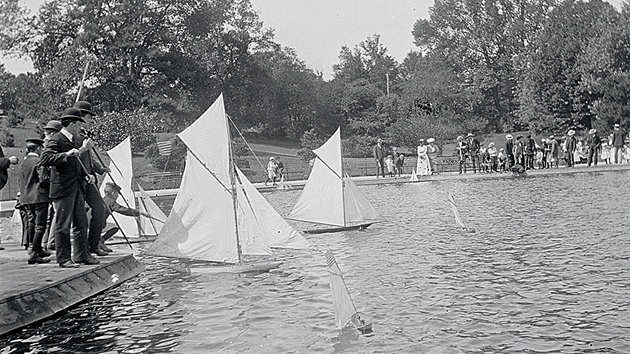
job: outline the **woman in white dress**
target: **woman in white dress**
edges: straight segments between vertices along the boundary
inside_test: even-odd
[[[424,139],[420,139],[419,146],[418,144],[417,151],[418,159],[417,161],[416,174],[420,176],[426,176],[431,174],[431,169],[428,154],[428,149],[424,142]]]

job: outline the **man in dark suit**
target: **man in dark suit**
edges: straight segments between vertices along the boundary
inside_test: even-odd
[[[80,122],[84,122],[80,111],[75,108],[67,108],[60,119],[62,123],[62,130],[48,141],[41,157],[41,163],[45,166],[51,166],[50,196],[52,200],[56,214],[55,226],[55,245],[57,261],[60,267],[64,268],[73,267],[78,267],[77,263],[96,264],[101,263],[87,252],[87,229],[88,223],[85,208],[85,197],[86,183],[94,183],[94,177],[88,175],[79,158],[80,154],[90,148],[90,140],[85,140],[81,146],[77,144],[80,128]],[[71,251],[71,225],[77,228],[80,232],[73,234],[74,247]]]
[[[39,264],[51,262],[47,257],[52,254],[42,248],[42,239],[46,228],[47,214],[49,202],[49,181],[48,176],[45,172],[43,167],[39,165],[40,159],[39,155],[43,147],[44,141],[40,139],[26,139],[27,155],[20,166],[20,193],[19,202],[27,213],[25,239],[22,243],[27,246],[28,257],[28,264]]]
[[[480,152],[481,145],[480,143],[473,133],[468,133],[467,137],[468,139],[468,149],[471,160],[473,171],[476,174],[478,168],[481,173]]]
[[[514,144],[513,137],[511,134],[507,134],[506,136],[505,151],[507,158],[507,163],[506,170],[510,170],[512,166],[516,165],[515,164],[514,149]]]
[[[101,256],[105,256],[108,254],[99,248],[99,244],[101,233],[105,225],[103,216],[106,214],[105,205],[97,187],[98,181],[97,173],[99,175],[109,172],[109,168],[103,166],[91,155],[93,147],[81,153],[80,158],[88,174],[94,177],[95,183],[86,185],[86,190],[85,199],[90,209],[91,218],[89,219],[89,223],[87,245],[89,252]],[[91,104],[86,101],[77,101],[73,107],[79,110],[86,124],[91,122],[91,118],[95,115],[92,110]],[[77,139],[78,144],[82,144],[84,140],[89,139],[89,131],[81,129],[82,134]],[[73,233],[80,232],[74,228]]]
[[[8,180],[8,169],[11,164],[16,164],[19,162],[18,161],[17,157],[13,156],[6,158],[1,147],[0,148],[0,190],[5,186]]]
[[[386,156],[385,150],[382,144],[382,139],[378,138],[377,143],[374,147],[373,149],[373,153],[374,159],[375,159],[377,164],[376,177],[378,178],[379,173],[379,169],[380,169],[382,177],[385,178],[385,154]]]

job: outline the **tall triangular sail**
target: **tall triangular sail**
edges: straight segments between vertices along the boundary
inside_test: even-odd
[[[357,318],[358,313],[347,288],[340,269],[333,255],[329,250],[325,253],[328,268],[330,284],[333,296],[333,301],[335,320],[338,328],[342,329]]]
[[[461,217],[459,212],[458,207],[451,193],[449,192],[448,194],[448,198],[451,206],[454,213],[455,219],[457,224],[464,229],[468,229],[466,225]]]
[[[256,255],[271,255],[271,247],[292,245],[297,247],[299,239],[295,238],[294,231],[288,224],[280,225],[267,208],[271,208],[266,201],[262,204],[260,198],[264,199],[237,168],[231,169],[229,129],[228,129],[222,94],[209,109],[196,121],[179,135],[188,148],[186,163],[181,184],[170,214],[160,234],[146,253],[152,255],[212,261],[226,263],[241,263],[241,254]],[[273,236],[269,235],[270,231],[276,232]]]
[[[128,137],[106,153],[111,161],[109,165],[110,173],[106,174],[100,188],[101,195],[104,195],[104,189],[107,182],[112,182],[121,187],[121,191],[117,201],[120,205],[136,209],[135,196],[132,186],[133,170],[130,137]],[[113,223],[116,221],[122,230],[117,233],[117,235],[131,237],[136,237],[143,236],[135,217],[117,214],[108,218],[108,222]]]
[[[338,128],[328,141],[318,149],[313,150],[317,157],[310,175],[302,193],[293,209],[287,218],[297,220],[345,227],[352,223],[383,220],[382,215],[374,209],[365,196],[349,177],[343,178],[340,129]]]

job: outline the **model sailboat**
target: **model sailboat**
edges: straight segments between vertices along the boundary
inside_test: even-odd
[[[203,115],[178,135],[188,148],[185,168],[180,186],[171,211],[159,235],[145,254],[160,256],[213,262],[224,267],[205,267],[201,272],[230,272],[267,271],[282,264],[268,258],[273,255],[271,247],[304,249],[308,247],[307,241],[278,214],[235,165],[232,158],[230,134],[222,94]],[[258,263],[248,263],[244,256],[265,256],[265,261]]]
[[[308,233],[325,233],[356,229],[364,229],[376,222],[383,221],[383,217],[370,203],[367,198],[358,188],[351,178],[343,175],[340,131],[339,127],[331,138],[319,148],[314,150],[316,157],[312,170],[300,198],[287,218],[293,220],[304,221],[335,226],[331,228],[320,228],[304,231]]]
[[[131,146],[129,136],[125,140],[107,152],[111,160],[109,165],[110,173],[106,174],[103,182],[100,188],[101,195],[104,195],[105,182],[112,182],[121,187],[121,191],[117,201],[120,205],[141,210],[146,212],[153,217],[153,220],[144,216],[136,217],[117,214],[109,216],[108,221],[113,223],[115,218],[116,224],[122,229],[116,234],[124,235],[130,237],[148,238],[152,241],[158,233],[166,217],[165,215],[142,189],[140,189],[142,197],[140,204],[136,204],[135,194],[132,188],[132,180],[133,176]]]
[[[475,229],[467,227],[459,212],[459,210],[454,198],[450,192],[448,193],[448,197],[452,210],[453,210],[456,222],[463,230],[470,233],[474,233]]]
[[[333,300],[335,319],[338,328],[341,329],[351,325],[356,327],[362,334],[371,334],[373,331],[371,322],[361,317],[360,313],[356,310],[355,304],[351,298],[340,269],[332,253],[329,251],[325,254],[329,273],[331,289],[333,294]]]

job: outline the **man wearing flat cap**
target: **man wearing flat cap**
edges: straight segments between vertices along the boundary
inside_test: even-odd
[[[99,247],[99,241],[101,237],[101,233],[105,225],[103,216],[106,212],[102,198],[97,187],[98,183],[98,175],[102,175],[105,173],[110,172],[108,168],[102,165],[92,154],[94,147],[88,130],[82,128],[77,141],[81,144],[86,140],[90,148],[84,152],[81,153],[80,158],[88,174],[94,177],[95,183],[86,185],[86,190],[85,199],[90,209],[90,215],[87,240],[88,251],[99,256],[104,256],[108,255]],[[89,102],[85,101],[77,101],[73,107],[79,110],[86,124],[91,123],[91,118],[95,115]]]
[[[587,162],[587,166],[590,167],[592,162],[595,167],[598,163],[598,158],[601,147],[601,138],[597,133],[597,129],[590,129],[589,134],[586,140],[586,144],[588,149]]]
[[[42,154],[41,163],[45,166],[51,166],[50,197],[53,203],[56,214],[54,227],[56,255],[59,266],[63,268],[77,268],[79,262],[88,265],[101,263],[88,253],[86,244],[88,224],[84,197],[87,183],[94,183],[94,177],[87,174],[79,158],[81,153],[87,151],[90,147],[87,140],[80,144],[79,139],[80,124],[84,121],[79,110],[75,108],[67,108],[60,118],[62,126],[61,131],[49,140]],[[72,234],[74,246],[71,250],[71,226],[75,227],[78,232]]]
[[[28,264],[39,264],[51,262],[47,257],[51,254],[43,249],[42,244],[43,236],[46,228],[47,214],[49,202],[49,184],[48,175],[43,171],[44,167],[39,164],[44,141],[40,139],[27,139],[26,144],[27,154],[20,166],[20,190],[19,203],[26,212],[26,220],[25,231],[23,235],[22,245],[27,248],[28,258]]]

